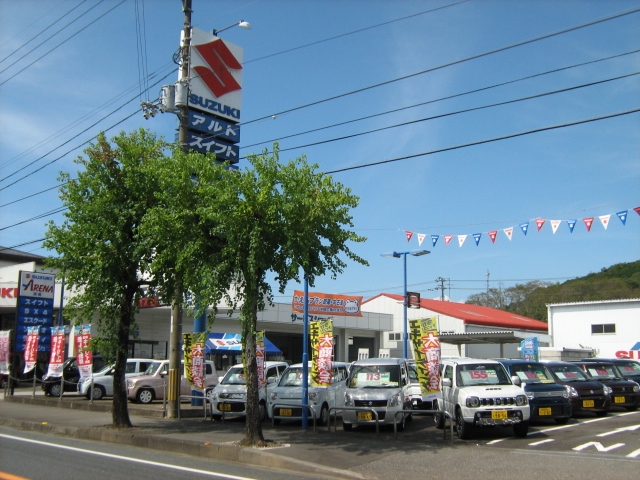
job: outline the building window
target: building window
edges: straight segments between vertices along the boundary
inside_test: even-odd
[[[615,324],[592,324],[591,327],[592,334],[614,334],[616,333]]]
[[[389,333],[389,341],[399,341],[402,339],[401,336],[403,334],[399,333]]]

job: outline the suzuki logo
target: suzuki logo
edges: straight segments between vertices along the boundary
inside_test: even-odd
[[[195,46],[202,58],[211,68],[203,66],[194,66],[193,68],[210,90],[216,97],[220,97],[228,93],[241,89],[241,87],[231,74],[230,70],[241,70],[242,66],[220,38],[209,43]]]

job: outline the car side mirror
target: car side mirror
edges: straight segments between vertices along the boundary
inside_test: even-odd
[[[515,375],[511,377],[512,383],[517,386],[521,386],[521,382],[522,384],[520,377],[519,377]]]
[[[270,377],[268,378],[267,379],[267,384],[272,384],[276,382],[276,378],[274,377]]]
[[[221,383],[224,377],[223,376],[219,376],[218,379],[218,383]]]
[[[442,386],[445,387],[450,387],[452,386],[452,382],[451,379],[447,378],[443,378],[445,379],[442,379]]]

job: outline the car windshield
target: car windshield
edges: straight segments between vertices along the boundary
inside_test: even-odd
[[[397,388],[399,385],[400,373],[400,369],[399,365],[354,365],[348,381],[348,388]]]
[[[243,367],[232,367],[226,374],[223,379],[221,383],[231,385],[244,385],[246,384],[244,372]]]
[[[286,387],[293,386],[302,386],[303,372],[302,367],[296,367],[294,368],[288,368],[284,373],[278,385]],[[308,381],[310,385],[311,379],[310,375],[311,371],[309,367],[309,372]]]
[[[601,365],[595,364],[593,365],[586,365],[587,371],[592,378],[597,379],[612,379],[619,378],[620,376],[614,366],[610,365]]]
[[[589,381],[589,378],[587,376],[579,367],[571,365],[566,366],[564,365],[552,365],[548,367],[556,376],[560,381],[565,382],[576,382]]]
[[[93,376],[104,375],[108,373],[111,369],[115,368],[115,363],[114,365],[110,365],[105,367],[93,374]]]
[[[492,385],[510,385],[511,381],[501,364],[479,364],[470,364],[458,365],[457,370],[457,382],[459,386]]]
[[[154,375],[160,366],[161,366],[162,362],[152,362],[146,370],[145,369],[144,375]]]
[[[633,362],[618,362],[617,365],[622,374],[627,375],[640,375],[640,364]]]
[[[521,379],[523,383],[530,384],[554,383],[553,376],[545,366],[533,364],[518,364],[511,366],[510,371],[512,375],[516,375]]]

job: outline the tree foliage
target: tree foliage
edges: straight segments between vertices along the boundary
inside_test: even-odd
[[[536,281],[520,284],[504,289],[490,289],[486,292],[472,295],[468,298],[467,303],[492,307],[547,322],[547,305],[551,304],[636,298],[640,297],[640,261],[618,264],[603,269],[597,273],[591,273],[586,276],[569,280],[561,284]]]

